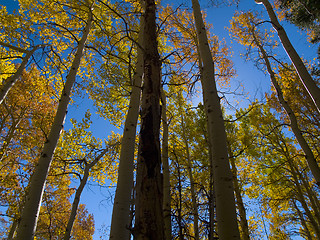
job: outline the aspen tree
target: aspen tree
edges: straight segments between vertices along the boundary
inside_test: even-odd
[[[310,224],[314,231],[317,238],[320,238],[320,230],[318,221],[316,220],[314,216],[310,210],[304,195],[303,192],[303,190],[300,183],[298,179],[298,174],[295,167],[293,162],[289,155],[287,158],[289,167],[292,174],[293,181],[296,186],[296,194],[297,199],[300,203],[303,209],[304,209],[304,213],[307,217]]]
[[[282,91],[278,83],[275,75],[273,71],[266,52],[259,42],[255,36],[253,36],[255,42],[259,48],[266,65],[268,73],[269,73],[271,81],[276,91],[280,104],[281,104],[290,120],[290,126],[297,140],[305,155],[306,160],[311,171],[316,181],[317,185],[319,185],[320,187],[320,169],[312,151],[303,135],[302,136],[302,132],[299,127],[297,119],[294,112],[293,111],[287,101],[284,99]]]
[[[263,4],[267,11],[272,24],[274,28],[277,32],[283,46],[288,55],[292,62],[298,74],[300,79],[308,93],[315,105],[320,114],[320,89],[312,78],[306,67],[304,63],[292,45],[284,29],[280,24],[270,2],[267,0],[254,0],[258,4]]]
[[[252,13],[248,12],[249,13],[242,14],[235,18],[237,20],[231,23],[232,27],[230,29],[233,33],[238,32],[238,36],[239,42],[244,43],[243,39],[250,37],[252,41],[251,45],[258,48],[260,55],[263,60],[270,78],[272,84],[275,88],[278,100],[285,111],[287,116],[290,120],[290,126],[298,142],[304,153],[306,160],[311,171],[318,185],[320,184],[320,169],[311,148],[303,135],[298,123],[298,121],[295,113],[292,109],[289,103],[285,100],[283,92],[278,82],[276,74],[272,68],[268,55],[263,45],[263,37],[256,28],[255,23],[257,20],[253,19]]]
[[[162,195],[163,190],[162,185],[161,166],[160,139],[159,141],[160,129],[160,121],[161,117],[160,108],[160,78],[161,66],[160,57],[158,51],[156,17],[156,5],[154,0],[144,0],[145,10],[144,15],[145,21],[144,34],[143,32],[144,48],[143,56],[144,62],[144,82],[142,90],[141,111],[141,123],[137,169],[136,198],[136,214],[134,231],[135,239],[140,240],[145,239],[164,240],[164,229]]]
[[[197,0],[192,0],[192,5],[196,28],[200,53],[200,61],[202,62],[201,79],[204,103],[207,119],[207,124],[209,140],[212,150],[212,161],[214,180],[214,185],[216,197],[216,208],[218,232],[219,238],[223,240],[240,239],[240,235],[238,227],[234,195],[233,190],[233,179],[229,164],[227,142],[223,116],[220,104],[220,99],[217,92],[215,80],[214,64],[209,46],[205,27],[203,21],[199,3]]]
[[[143,44],[144,17],[142,16],[140,20],[140,29],[138,39],[136,69],[133,78],[133,84],[131,92],[128,111],[126,117],[121,145],[121,149],[119,163],[117,185],[114,202],[112,215],[110,235],[110,239],[114,239],[125,240],[130,239],[130,207],[132,200],[133,173],[134,169],[134,154],[135,150],[136,128],[138,119],[140,103],[143,68],[143,52],[141,48]]]
[[[237,175],[237,170],[234,157],[230,153],[230,160],[234,177],[234,182],[233,180],[235,193],[237,204],[239,212],[240,219],[241,233],[242,240],[250,240],[249,228],[247,218],[245,206],[241,195],[241,191],[238,180]]]
[[[35,170],[31,178],[25,204],[21,214],[21,218],[19,226],[17,230],[17,240],[33,240],[34,235],[43,193],[47,176],[52,160],[53,154],[57,144],[67,111],[67,107],[70,100],[70,94],[73,86],[83,53],[84,47],[92,25],[93,16],[90,8],[89,10],[89,14],[85,28],[77,49],[73,62],[60,97],[59,105],[49,134],[42,151],[41,155],[35,168]]]
[[[72,205],[71,213],[70,214],[63,240],[69,240],[71,236],[72,229],[76,218],[78,208],[80,201],[80,197],[89,177],[90,170],[105,154],[108,150],[108,148],[105,148],[92,162],[88,163],[85,163],[84,175],[83,176],[80,182],[80,184],[76,191]]]
[[[25,55],[23,58],[23,59],[16,72],[12,75],[6,79],[4,81],[0,89],[0,104],[1,104],[12,87],[15,83],[21,76],[23,72],[23,71],[28,63],[29,60],[36,50],[40,48],[46,46],[44,45],[38,45],[34,47],[30,50],[21,49],[21,48],[13,46],[12,45],[1,42],[0,41],[0,45],[4,46],[22,53],[25,53]]]
[[[230,161],[231,165],[231,169],[233,176],[233,182],[237,207],[239,216],[239,223],[241,231],[240,232],[241,236],[241,240],[250,240],[249,228],[246,211],[242,196],[243,188],[242,188],[240,180],[238,178],[238,170],[236,164],[236,159],[239,154],[235,155],[234,153],[237,146],[233,146],[239,141],[235,137],[238,133],[237,129],[236,131],[234,125],[232,126],[231,124],[231,132],[229,129],[228,134],[228,148]],[[242,153],[243,149],[239,151]],[[228,130],[228,126],[227,124],[227,128]]]

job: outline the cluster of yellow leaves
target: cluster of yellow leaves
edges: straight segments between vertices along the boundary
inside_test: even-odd
[[[1,140],[0,151],[0,166],[1,170],[0,175],[0,200],[1,204],[8,205],[7,214],[15,218],[19,217],[28,181],[36,163],[35,161],[40,153],[41,148],[52,122],[54,112],[57,103],[51,99],[53,91],[51,83],[46,80],[40,73],[34,65],[28,71],[24,71],[20,80],[13,87],[0,107],[0,123],[1,129],[0,136]]]
[[[233,135],[240,139],[240,146],[245,150],[245,154],[238,159],[237,163],[238,173],[244,188],[244,194],[255,201],[259,202],[260,211],[254,213],[256,235],[259,234],[259,229],[263,228],[263,224],[262,220],[268,222],[270,238],[275,239],[284,239],[290,235],[288,229],[293,228],[301,222],[289,217],[297,213],[296,205],[305,204],[311,209],[315,209],[312,203],[314,201],[312,195],[316,193],[312,182],[305,170],[307,166],[300,149],[296,148],[295,141],[288,136],[287,132],[280,124],[276,117],[275,112],[266,105],[259,106],[257,105],[244,117],[240,118],[240,123],[237,127],[237,133]],[[243,142],[241,135],[246,134],[251,140]],[[310,215],[306,218],[307,222]]]
[[[269,29],[261,29],[257,27],[261,25],[262,21],[259,17],[258,13],[254,13],[249,11],[247,12],[236,12],[233,17],[230,21],[230,25],[231,25],[228,29],[232,38],[247,48],[257,48],[256,40],[259,44],[264,45],[271,42],[271,38],[273,35],[273,30]],[[277,44],[272,43],[274,47]]]
[[[90,119],[91,113],[87,111],[82,121],[78,122],[74,119],[70,120],[73,126],[73,127],[68,130],[63,132],[54,157],[59,161],[60,168],[56,168],[57,173],[62,170],[68,172],[66,173],[73,172],[83,176],[85,165],[89,164],[95,160],[103,150],[103,141],[93,136],[92,132],[89,129],[92,122]],[[102,185],[105,184],[106,179],[111,179],[113,183],[116,179],[119,149],[120,135],[112,132],[104,144],[108,150],[104,156],[90,169],[90,179],[97,182]]]

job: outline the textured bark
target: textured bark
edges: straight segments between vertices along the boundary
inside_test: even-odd
[[[72,202],[72,207],[71,211],[64,236],[63,240],[68,240],[70,239],[73,226],[74,222],[76,218],[78,207],[80,202],[80,198],[83,190],[87,182],[89,176],[90,170],[105,154],[108,150],[109,149],[106,149],[98,155],[91,163],[86,163],[85,167],[84,172],[83,178],[81,179],[80,184],[77,190],[76,191],[73,203]]]
[[[140,103],[143,68],[143,52],[141,48],[143,45],[143,39],[144,17],[141,17],[140,24],[140,30],[138,40],[139,45],[137,49],[137,60],[135,73],[133,77],[133,83],[128,112],[126,118],[121,145],[120,159],[119,161],[118,176],[116,192],[114,201],[110,234],[110,239],[125,240],[130,239],[130,209],[133,181],[134,161],[134,157],[136,133],[136,128],[138,119]]]
[[[285,111],[290,120],[290,126],[299,144],[305,155],[306,160],[311,171],[315,179],[318,186],[320,185],[320,169],[315,158],[313,153],[302,133],[299,127],[295,114],[288,103],[284,98],[282,91],[278,83],[272,68],[266,52],[263,47],[259,42],[253,32],[253,36],[255,43],[258,47],[265,63],[272,83],[276,91],[278,99]]]
[[[207,36],[200,9],[199,2],[196,0],[192,0],[192,4],[199,45],[200,55],[202,63],[201,76],[201,80],[204,103],[207,119],[208,134],[213,156],[212,162],[214,178],[214,185],[216,197],[216,206],[217,222],[219,239],[225,240],[240,239],[240,235],[238,227],[234,195],[233,190],[233,179],[229,164],[226,135],[223,116],[220,104],[220,100],[217,92],[214,74],[214,65],[208,42]]]
[[[84,48],[92,23],[92,13],[90,12],[86,27],[83,32],[83,36],[79,42],[77,51],[67,78],[59,103],[56,115],[48,137],[44,145],[41,155],[35,168],[35,170],[31,178],[25,204],[21,216],[21,220],[17,232],[17,240],[33,240],[34,236],[43,193],[44,192],[45,184],[52,160],[53,154],[57,144],[67,111],[67,107],[70,100],[70,95],[72,87],[75,81],[77,71],[79,67]]]
[[[154,0],[145,0],[145,6],[144,49],[144,81],[142,93],[140,137],[137,170],[136,201],[136,216],[134,233],[137,240],[147,239],[160,240],[164,240],[163,201],[162,197],[163,193],[161,170],[160,141],[159,139],[161,114],[160,113],[160,78],[161,64],[158,51],[156,21],[156,6]]]
[[[162,151],[161,160],[162,158],[163,172],[163,203],[164,225],[164,230],[165,238],[166,240],[170,240],[172,239],[171,228],[171,205],[170,184],[170,172],[168,158],[168,126],[166,112],[166,96],[164,91],[163,88],[161,92],[162,110],[162,122],[163,130]]]
[[[300,79],[312,100],[315,106],[320,114],[320,90],[312,78],[305,65],[300,57],[292,45],[284,29],[280,24],[270,2],[267,0],[254,0],[259,4],[263,4],[267,11],[270,19],[274,28],[277,32],[283,46],[288,55],[292,62],[298,74]]]
[[[38,45],[34,47],[30,50],[29,51],[12,46],[11,45],[0,42],[0,45],[22,52],[26,53],[26,55],[24,56],[22,61],[16,72],[5,80],[4,81],[1,87],[0,92],[0,104],[1,104],[12,87],[22,74],[30,58],[36,50],[46,45]]]

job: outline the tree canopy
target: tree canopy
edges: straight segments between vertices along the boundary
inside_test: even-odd
[[[38,239],[138,239],[162,240],[177,239],[241,240],[258,239],[320,239],[320,102],[319,53],[316,48],[319,41],[319,1],[277,0],[231,1],[79,0],[18,0],[17,4],[8,2],[0,6],[0,232],[5,239],[29,240]],[[97,212],[104,213],[104,220],[97,217]],[[301,48],[297,41],[304,44]]]

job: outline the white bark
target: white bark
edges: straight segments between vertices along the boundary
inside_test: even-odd
[[[2,45],[27,54],[24,56],[22,61],[16,72],[12,75],[6,79],[4,81],[1,87],[0,92],[0,104],[1,104],[12,87],[22,74],[30,58],[37,49],[44,46],[45,45],[38,45],[29,51],[12,46],[11,45],[0,42],[0,45]]]
[[[314,104],[320,114],[320,90],[312,78],[305,65],[296,51],[292,45],[284,29],[280,24],[270,2],[267,0],[256,0],[256,3],[264,5],[268,13],[270,19],[274,28],[277,32],[283,46],[288,55],[292,62],[298,74],[300,79],[308,93]]]
[[[80,200],[81,195],[84,188],[87,182],[89,176],[90,170],[105,154],[108,150],[108,148],[106,148],[103,152],[98,155],[91,163],[85,163],[84,175],[83,176],[80,182],[80,184],[77,190],[76,191],[73,203],[72,202],[72,207],[71,211],[64,236],[63,240],[68,240],[70,239],[73,226],[74,222],[76,218],[78,208]]]
[[[216,206],[217,222],[219,239],[225,240],[240,239],[240,235],[238,227],[234,195],[233,190],[233,180],[230,168],[228,156],[227,142],[223,116],[220,104],[220,100],[217,92],[214,74],[214,62],[211,54],[199,4],[198,0],[192,0],[192,4],[198,39],[201,61],[202,61],[201,80],[204,103],[207,119],[208,134],[213,156],[212,161],[214,180],[214,186],[216,197]]]
[[[138,40],[139,46],[137,46],[137,60],[135,73],[133,77],[133,83],[128,112],[126,118],[121,145],[120,159],[119,162],[117,186],[116,191],[113,208],[110,236],[110,240],[113,239],[126,240],[130,239],[130,210],[133,181],[134,161],[134,157],[136,133],[136,129],[139,112],[141,92],[141,88],[143,71],[143,53],[141,48],[143,45],[143,40],[144,18],[141,16],[140,29]]]
[[[67,107],[70,100],[70,95],[72,87],[73,86],[83,53],[84,47],[92,25],[92,14],[90,11],[86,26],[83,32],[83,36],[79,42],[77,51],[67,78],[59,103],[56,115],[48,137],[45,143],[39,160],[35,168],[35,170],[31,178],[25,204],[22,212],[19,226],[17,230],[17,240],[33,240],[34,235],[39,212],[46,180],[52,160],[53,154],[57,144],[67,111]]]
[[[261,53],[267,68],[267,70],[270,76],[271,81],[276,91],[278,99],[285,111],[290,120],[290,126],[299,144],[305,155],[306,160],[311,171],[315,179],[318,186],[320,186],[320,169],[312,151],[302,133],[299,127],[295,114],[288,103],[284,98],[282,91],[277,81],[268,58],[267,54],[262,46],[256,37],[253,32],[253,38],[259,49]]]

